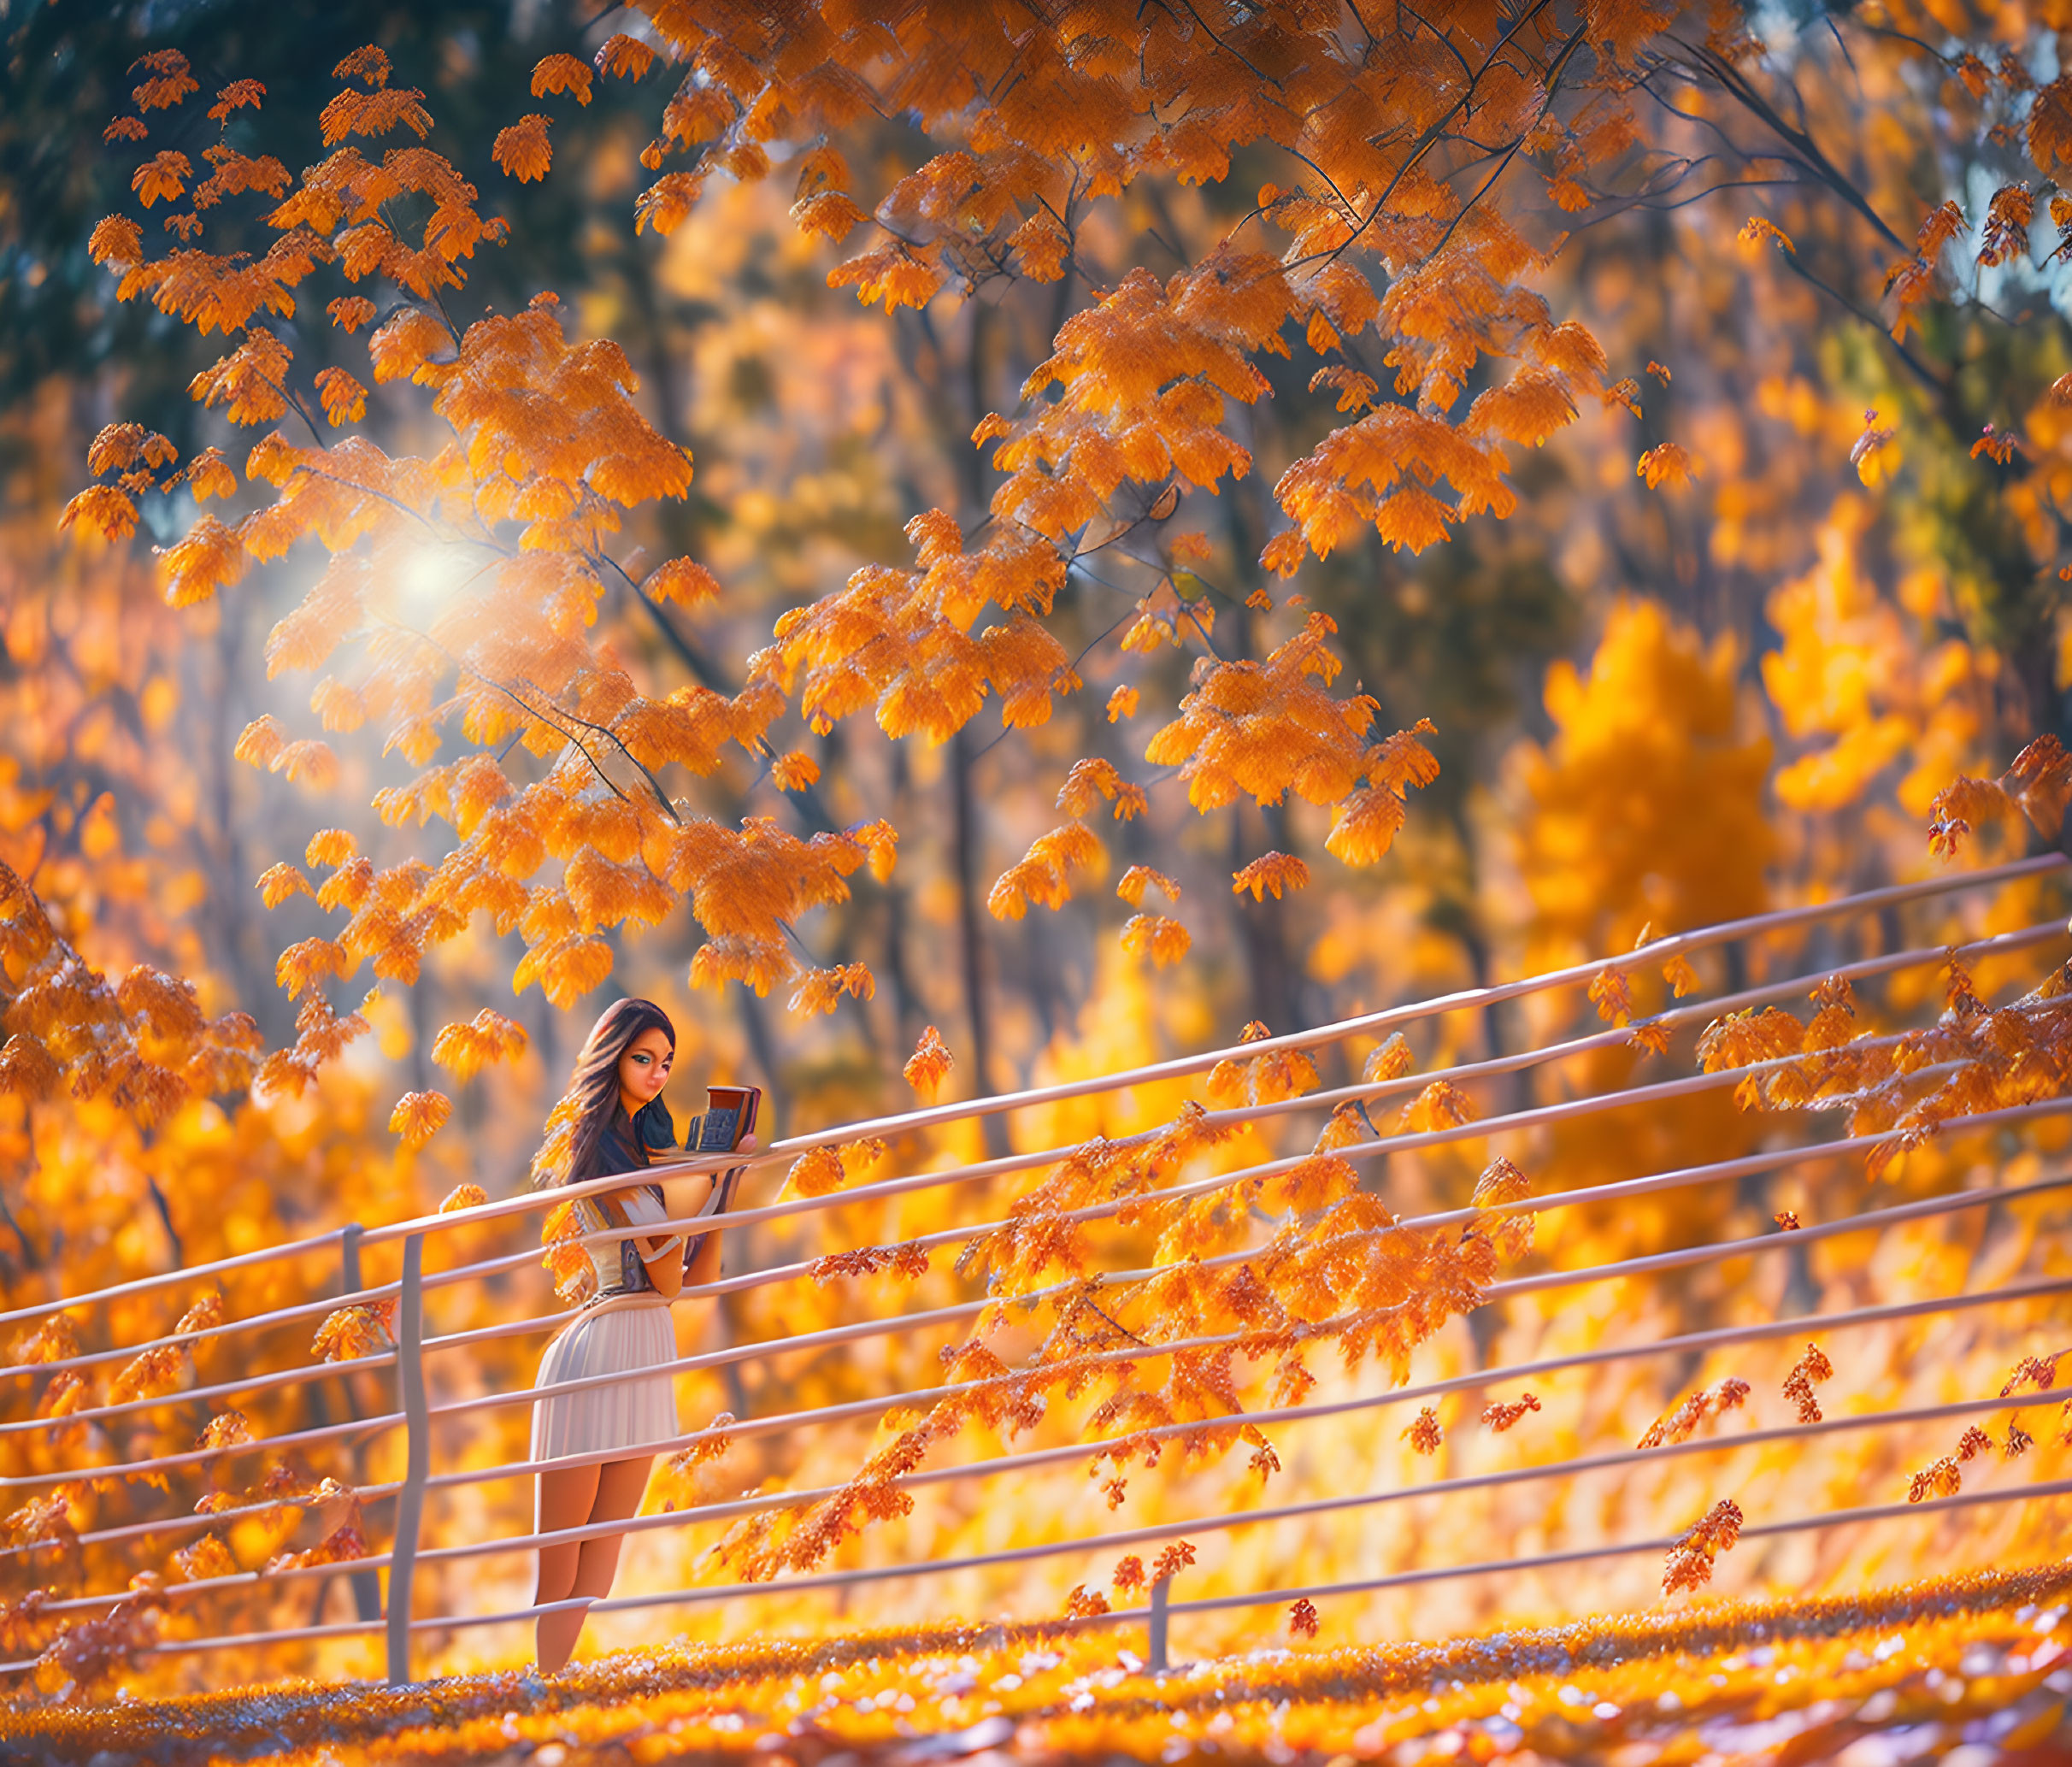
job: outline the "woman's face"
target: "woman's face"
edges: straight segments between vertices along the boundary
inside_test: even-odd
[[[664,1089],[674,1056],[668,1036],[659,1028],[651,1027],[639,1034],[627,1047],[618,1063],[618,1079],[622,1098],[630,1114],[654,1099]]]

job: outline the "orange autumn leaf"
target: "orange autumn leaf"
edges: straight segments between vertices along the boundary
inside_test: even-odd
[[[506,174],[521,183],[543,180],[551,166],[552,150],[547,135],[551,119],[541,114],[528,114],[497,133],[491,157]]]
[[[1184,958],[1192,945],[1192,936],[1184,924],[1163,915],[1139,914],[1125,923],[1119,938],[1123,949],[1133,957],[1149,957],[1157,967],[1167,967]]]
[[[184,194],[192,166],[185,154],[171,150],[162,150],[138,168],[132,180],[132,187],[147,209],[161,198],[170,203]]]
[[[530,89],[534,97],[573,91],[580,105],[587,106],[591,101],[593,75],[591,68],[575,56],[562,52],[548,55],[537,63],[532,74]]]
[[[517,1060],[527,1048],[528,1038],[523,1025],[487,1007],[481,1009],[471,1022],[450,1023],[442,1028],[433,1040],[430,1052],[432,1061],[452,1072],[457,1081],[465,1082],[493,1062]]]
[[[1679,488],[1689,486],[1698,474],[1696,463],[1680,443],[1664,442],[1643,452],[1636,464],[1635,472],[1652,489],[1663,487]]]
[[[315,382],[325,414],[334,427],[362,420],[366,415],[367,389],[349,373],[334,366],[321,370]]]
[[[811,757],[800,751],[791,751],[775,759],[771,767],[772,781],[780,790],[789,792],[803,791],[813,786],[819,779],[821,771],[818,763]]]
[[[1278,901],[1285,890],[1300,890],[1310,883],[1309,868],[1298,857],[1271,851],[1250,863],[1233,874],[1233,894],[1240,894],[1251,890],[1255,900],[1263,901],[1269,891]]]
[[[914,1053],[901,1069],[907,1082],[923,1099],[933,1100],[938,1096],[955,1063],[952,1055],[934,1025],[925,1027]]]
[[[656,53],[652,46],[633,37],[622,32],[611,35],[597,52],[596,64],[602,71],[613,77],[637,80],[643,77],[656,60]]]
[[[436,1091],[407,1092],[398,1099],[387,1122],[391,1132],[398,1135],[405,1146],[414,1149],[425,1146],[449,1118],[452,1108],[450,1099]]]
[[[1133,865],[1127,869],[1118,881],[1115,894],[1133,906],[1140,906],[1146,887],[1155,887],[1160,890],[1169,902],[1177,904],[1180,898],[1180,886],[1172,879],[1162,872],[1144,865]]]

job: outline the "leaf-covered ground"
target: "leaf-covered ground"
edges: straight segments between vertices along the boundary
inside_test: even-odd
[[[260,1761],[316,1767],[471,1762],[562,1767],[734,1758],[773,1767],[915,1767],[934,1761],[1261,1760],[1280,1766],[1386,1757],[1396,1767],[1428,1761],[1610,1760],[1619,1767],[1759,1758],[1793,1764],[1846,1753],[1851,1767],[1887,1767],[1944,1755],[1969,1767],[2071,1758],[2072,1560],[2038,1570],[1926,1583],[1856,1599],[1711,1604],[1591,1624],[1321,1652],[1268,1649],[1145,1672],[1136,1629],[970,1628],[616,1656],[544,1681],[522,1671],[450,1678],[407,1690],[304,1682],[171,1700],[14,1707],[0,1729],[0,1761],[133,1767]]]

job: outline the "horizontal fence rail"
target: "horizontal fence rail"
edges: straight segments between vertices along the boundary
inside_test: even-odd
[[[386,1634],[391,1681],[407,1680],[413,1635],[515,1623],[578,1607],[603,1614],[990,1570],[1270,1523],[1851,1433],[1910,1428],[2066,1400],[2052,1392],[1881,1410],[1639,1448],[1610,1449],[1381,1490],[1327,1495],[979,1553],[486,1613],[419,1617],[412,1612],[413,1571],[599,1537],[719,1523],[823,1502],[844,1486],[766,1492],[614,1523],[443,1546],[421,1540],[421,1507],[439,1493],[624,1458],[624,1450],[434,1471],[434,1433],[460,1419],[611,1384],[620,1375],[434,1400],[426,1387],[428,1359],[560,1328],[582,1310],[551,1311],[442,1334],[427,1331],[426,1297],[539,1265],[538,1247],[428,1269],[424,1257],[434,1234],[515,1222],[577,1196],[624,1187],[615,1175],[365,1228],[353,1226],[0,1314],[9,1328],[325,1252],[341,1258],[349,1293],[58,1359],[0,1366],[18,1382],[306,1325],[350,1304],[394,1307],[394,1346],[347,1360],[266,1369],[50,1417],[0,1421],[0,1438],[61,1439],[144,1414],[393,1370],[394,1408],[281,1434],[128,1461],[50,1468],[0,1479],[0,1488],[30,1492],[79,1481],[155,1478],[320,1445],[364,1446],[401,1426],[406,1433],[403,1479],[342,1488],[360,1506],[395,1502],[392,1547],[358,1558],[174,1583],[159,1599],[175,1604],[342,1577],[353,1580],[359,1619],[157,1642],[168,1654]],[[1227,1061],[1319,1048],[1592,981],[1610,964],[1624,969],[1937,896],[2048,875],[2069,862],[2053,854],[1765,914],[1657,940],[1633,952],[1132,1069],[885,1116],[778,1141],[766,1151],[675,1158],[644,1175],[668,1179],[776,1165],[810,1151],[1190,1077]],[[1122,1443],[1216,1444],[1246,1428],[1289,1426],[1622,1361],[1707,1355],[1734,1346],[2063,1299],[2070,1276],[2011,1280],[1991,1289],[1755,1322],[1515,1363],[1354,1396],[1171,1423],[1133,1434],[918,1468],[896,1481],[903,1489],[1094,1464]],[[1592,1283],[1633,1282],[1969,1210],[2045,1199],[2072,1189],[2072,1169],[2048,1169],[2022,1183],[1988,1185],[1633,1258],[1509,1275],[1479,1290],[1477,1305]],[[1487,1205],[1427,1210],[1366,1231],[1368,1241],[1740,1180],[1918,1142],[1924,1130],[1910,1126],[1808,1142]],[[1509,1109],[1437,1129],[1388,1128],[1330,1151],[1351,1163],[1537,1134],[1588,1117],[1741,1086],[1834,1051],[1813,1051]],[[1235,1129],[1528,1073],[1631,1044],[1633,1028],[1615,1026],[1496,1056],[1201,1115],[1203,1129]],[[1915,946],[1666,1006],[1638,1023],[1672,1030],[1799,997],[1830,979],[1860,981],[2069,944],[2065,922],[2053,920],[1956,944]],[[672,1358],[654,1373],[707,1373],[773,1358],[805,1358],[874,1339],[1027,1313],[1086,1289],[1079,1278]],[[1619,1541],[1339,1583],[1176,1600],[1160,1585],[1152,1605],[1056,1625],[1110,1624],[1151,1617],[1160,1663],[1167,1614],[1203,1613],[1669,1550],[1669,1540]],[[1068,1146],[945,1166],[713,1215],[673,1216],[650,1234],[745,1228],[1058,1166],[1086,1151]],[[662,1453],[880,1420],[892,1412],[1015,1390],[1035,1369],[900,1391],[689,1430],[656,1447]],[[0,1546],[0,1560],[180,1536],[326,1500],[304,1488],[262,1500]],[[1296,1152],[1057,1213],[1073,1227],[1174,1207],[1293,1171],[1316,1156]],[[2072,1493],[2066,1480],[1743,1525],[1745,1539]],[[1074,1357],[1075,1372],[1204,1352],[1242,1351],[1263,1334],[1251,1329],[1132,1344]],[[1947,1134],[2010,1133],[2072,1113],[2069,1096],[1957,1116],[1940,1127]],[[686,1300],[829,1277],[822,1259],[794,1259],[685,1288]],[[892,1242],[922,1252],[972,1243],[1018,1224],[1014,1214]],[[102,1613],[133,1591],[43,1599],[37,1611],[53,1616]],[[365,1248],[394,1243],[402,1255],[397,1280],[358,1286]],[[1098,1270],[1099,1287],[1121,1292],[1174,1266]],[[1779,1125],[1856,1102],[1839,1089],[1812,1098]],[[1867,1034],[1839,1047],[1850,1056],[1895,1047],[1908,1033]],[[1300,1322],[1295,1344],[1327,1339],[1355,1316]],[[1256,1246],[1197,1260],[1211,1270],[1260,1257]],[[1923,1085],[1959,1070],[1953,1059],[1914,1070]],[[1155,1140],[1157,1128],[1105,1145],[1111,1155]],[[624,1232],[608,1228],[568,1243],[615,1242]]]

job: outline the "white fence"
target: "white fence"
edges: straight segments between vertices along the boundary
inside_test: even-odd
[[[816,1502],[836,1487],[765,1493],[597,1526],[427,1548],[420,1537],[427,1493],[535,1473],[535,1463],[435,1471],[432,1447],[442,1421],[600,1383],[597,1380],[429,1402],[425,1361],[501,1338],[546,1334],[576,1310],[427,1337],[426,1293],[538,1263],[534,1248],[424,1275],[428,1236],[549,1209],[572,1196],[622,1186],[620,1176],[363,1229],[357,1226],[0,1314],[2,1328],[291,1258],[335,1258],[348,1299],[396,1301],[395,1347],[358,1358],[246,1374],[208,1386],[0,1425],[0,1436],[47,1430],[393,1368],[396,1408],[381,1415],[142,1460],[0,1479],[7,1491],[196,1469],[230,1456],[367,1440],[399,1427],[408,1434],[404,1477],[355,1491],[362,1505],[394,1501],[390,1550],[362,1559],[174,1583],[165,1599],[346,1576],[354,1581],[357,1620],[159,1642],[168,1654],[385,1632],[391,1682],[409,1680],[411,1634],[526,1621],[550,1608],[417,1617],[411,1605],[416,1566],[521,1552],[602,1534],[680,1528]],[[974,1555],[552,1605],[603,1613],[917,1578],[1151,1542],[1781,1440],[1888,1428],[2064,1400],[2048,1392],[1834,1417],[1817,1423],[1614,1451],[1392,1489],[1350,1493]],[[1218,1062],[1386,1034],[1416,1021],[1589,982],[1601,961],[1139,1069],[860,1122],[776,1143],[749,1163],[788,1163],[805,1151],[1202,1073]],[[1725,1346],[2012,1304],[2072,1291],[2072,1275],[1881,1306],[1787,1317],[1476,1370],[1449,1380],[1235,1416],[1227,1423],[1277,1424],[1425,1402],[1469,1387],[1621,1361],[1693,1355]],[[1497,1281],[1486,1299],[1681,1270],[2072,1187],[2072,1167],[2016,1185],[1972,1189],[1775,1233]],[[1155,1661],[1163,1661],[1165,1615],[1272,1604],[1668,1550],[1669,1539],[1639,1539],[1342,1582],[1172,1601],[1161,1582],[1145,1608],[1124,1609],[1085,1623],[1150,1621]],[[1615,963],[1646,962],[1889,908],[1943,892],[1986,890],[2063,868],[2067,859],[2049,856],[1737,921],[1659,940]],[[1335,1150],[1349,1161],[1545,1127],[1586,1115],[1732,1086],[1798,1058],[1790,1057],[1481,1117],[1452,1128],[1386,1135]],[[1786,1147],[1496,1205],[1501,1214],[1535,1214],[1862,1156],[1900,1132]],[[1205,1124],[1236,1124],[1414,1093],[1439,1079],[1463,1085],[1627,1043],[1628,1030],[1610,1028],[1497,1057],[1209,1115]],[[735,1210],[727,1223],[739,1227],[1053,1165],[1074,1151],[1056,1147]],[[1671,1006],[1648,1022],[1674,1026],[1798,997],[1830,976],[1862,980],[1946,961],[1951,946],[1912,948]],[[1002,1302],[996,1297],[675,1358],[668,1371],[690,1372],[969,1319]],[[662,1452],[862,1420],[973,1389],[943,1385],[685,1432]],[[2072,1493],[2069,1480],[1750,1523],[1745,1539]],[[0,1375],[36,1378],[324,1316],[342,1303],[330,1298],[225,1322],[202,1332],[0,1369]],[[1088,1462],[1099,1443],[1084,1442],[923,1469],[900,1481],[910,1487]],[[278,1501],[109,1527],[75,1536],[79,1546],[197,1532],[276,1508]],[[1074,1210],[1068,1221],[1098,1220],[1130,1207],[1196,1197],[1295,1167],[1301,1155]],[[2065,923],[2054,920],[1954,948],[1967,961],[2068,942]],[[798,1262],[739,1274],[684,1292],[689,1299],[810,1279],[812,1265]],[[2072,1098],[2052,1098],[1963,1119],[1967,1131],[2072,1114]],[[362,1288],[357,1272],[364,1247],[401,1240],[400,1280]],[[1133,1362],[1239,1342],[1238,1334],[1130,1346],[1111,1357]],[[124,1589],[44,1601],[40,1615],[101,1613],[131,1593]],[[1004,1224],[990,1220],[949,1228],[909,1242],[926,1249],[968,1242]],[[1405,1218],[1383,1234],[1465,1222],[1489,1209],[1456,1209]],[[655,1170],[702,1174],[739,1161],[711,1154]],[[51,1550],[47,1539],[0,1547],[0,1559]],[[1193,1421],[1144,1433],[1151,1440],[1202,1432]],[[1013,1305],[1033,1305],[1074,1284],[1011,1296]],[[1155,1270],[1114,1270],[1105,1282],[1142,1281]],[[1202,1262],[1210,1268],[1254,1255],[1238,1251]],[[618,1458],[607,1452],[554,1462],[563,1466]]]

